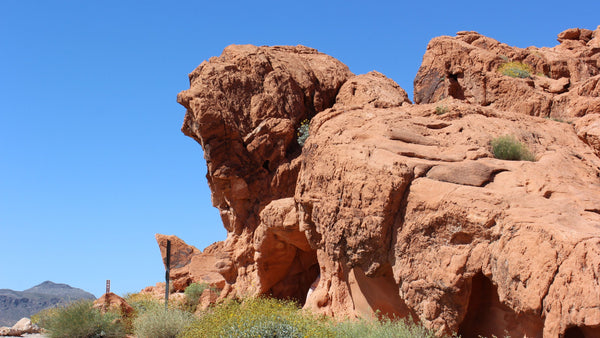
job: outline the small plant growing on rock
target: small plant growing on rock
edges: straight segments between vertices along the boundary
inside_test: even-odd
[[[491,141],[492,152],[493,152],[495,158],[506,160],[529,161],[534,161],[535,159],[533,155],[526,146],[517,140],[514,136],[507,135],[496,138]]]
[[[304,144],[309,135],[310,120],[308,119],[304,119],[301,123],[301,124],[297,131],[297,142],[302,148]]]
[[[448,112],[449,110],[448,106],[440,105],[435,108],[435,113],[438,115],[442,115]]]
[[[218,293],[218,290],[210,286],[206,283],[192,283],[185,289],[184,294],[186,298],[186,303],[187,307],[190,312],[195,312],[197,306],[199,302],[199,300],[203,293],[207,289],[211,289],[217,293]]]
[[[192,283],[185,289],[184,293],[188,302],[191,303],[198,303],[200,297],[206,288],[210,287],[205,283]]]
[[[533,72],[533,70],[529,65],[519,62],[512,61],[502,64],[498,69],[499,72],[504,75],[517,78],[526,78],[530,77]]]
[[[571,124],[574,122],[570,121],[567,121],[560,118],[552,117],[545,117],[545,118],[556,122],[563,123]]]

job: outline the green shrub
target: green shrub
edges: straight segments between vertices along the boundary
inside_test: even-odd
[[[48,324],[49,319],[56,315],[56,313],[61,309],[57,307],[51,307],[53,308],[49,308],[42,310],[35,314],[31,316],[31,321],[32,323],[37,325],[42,328],[46,328]]]
[[[411,338],[415,337],[424,338],[432,338],[436,337],[433,331],[427,329],[420,325],[408,324],[403,320],[392,321],[388,319],[379,320],[350,320],[338,323],[333,326],[335,335],[337,337],[354,337],[377,338],[381,337],[400,338]]]
[[[309,135],[310,120],[306,119],[301,122],[301,124],[299,128],[298,127],[297,136],[297,140],[298,144],[302,147],[304,144]]]
[[[134,309],[134,313],[138,316],[150,310],[159,309],[164,309],[164,301],[158,300],[154,298],[149,294],[137,293],[131,293],[124,296],[125,301]]]
[[[242,301],[229,301],[213,308],[203,315],[180,336],[184,338],[205,337],[333,337],[331,329],[327,320],[318,318],[303,312],[292,302],[266,298],[252,298]]]
[[[194,321],[194,317],[191,313],[176,309],[165,310],[164,308],[154,308],[147,311],[136,318],[134,322],[134,333],[139,338],[174,338],[179,334]]]
[[[186,309],[190,312],[195,312],[197,306],[202,293],[210,286],[206,283],[192,283],[185,289],[184,293],[186,298],[185,301],[186,305]]]
[[[450,109],[446,106],[442,105],[438,106],[436,106],[435,111],[436,114],[438,115],[442,115],[448,112],[449,110]]]
[[[508,62],[501,65],[497,70],[504,75],[512,77],[521,78],[526,78],[530,77],[534,70],[528,65],[520,62],[516,62],[512,61],[513,62]]]
[[[193,304],[197,304],[201,296],[205,289],[206,289],[210,286],[209,285],[205,283],[197,284],[199,283],[192,283],[185,289],[184,293],[188,302],[189,303]]]
[[[280,337],[299,338],[303,338],[304,336],[297,327],[292,324],[285,322],[270,320],[264,320],[266,321],[250,322],[246,322],[241,325],[227,327],[221,332],[221,336],[228,337],[252,338],[256,337],[273,338]]]
[[[93,302],[88,300],[78,301],[66,306],[56,308],[40,314],[42,327],[49,331],[49,337],[54,338],[84,338],[107,337],[125,337],[125,332],[122,324],[118,321],[119,315],[112,313],[103,314],[98,310],[93,308]]]
[[[514,137],[509,135],[498,137],[491,141],[492,152],[493,152],[495,158],[506,160],[517,160],[534,161],[535,159],[532,153],[528,150],[526,146],[520,142]]]

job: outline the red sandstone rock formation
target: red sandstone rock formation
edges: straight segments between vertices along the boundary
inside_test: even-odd
[[[182,240],[174,235],[168,236],[166,235],[156,234],[156,239],[160,249],[163,261],[166,265],[166,250],[167,240],[171,240],[171,253],[170,278],[172,282],[173,291],[184,291],[187,286],[193,282],[200,283],[205,283],[217,288],[222,289],[225,285],[225,280],[215,265],[220,259],[224,255],[220,253],[222,247],[222,243],[215,243],[207,248],[202,252],[193,246],[188,245]],[[164,285],[162,285],[162,295],[164,299]],[[157,284],[156,289],[160,289]],[[150,292],[155,290],[146,290]]]
[[[415,106],[397,84],[376,71],[354,77],[341,62],[306,47],[229,46],[220,57],[204,62],[190,74],[190,89],[179,94],[178,101],[188,109],[182,131],[203,145],[214,206],[220,210],[229,237],[215,246],[216,268],[226,281],[222,297],[266,294],[297,299],[310,309],[335,316],[371,316],[377,311],[418,321],[442,334],[458,332],[465,337],[481,335],[547,337],[580,333],[588,337],[600,336],[600,125],[600,27],[597,31],[569,30],[559,34],[560,45],[552,48],[513,48],[473,32],[460,32],[457,36],[432,39],[415,81]],[[513,135],[534,153],[536,162],[499,160],[492,155],[489,141],[502,135]],[[539,75],[516,79],[499,73],[498,67],[509,60],[528,63]],[[304,118],[310,119],[310,136],[302,148],[297,144],[295,132]],[[307,300],[305,294],[319,275],[318,284]],[[574,124],[562,123],[542,117],[561,118]]]

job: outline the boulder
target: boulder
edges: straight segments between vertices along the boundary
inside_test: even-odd
[[[0,336],[14,336],[18,337],[22,336],[26,334],[31,334],[40,333],[41,329],[37,325],[33,324],[29,318],[23,318],[16,322],[12,327],[0,327]]]

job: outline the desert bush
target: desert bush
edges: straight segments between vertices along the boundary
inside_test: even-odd
[[[244,323],[241,325],[233,326],[221,332],[223,336],[232,337],[248,338],[261,337],[272,337],[301,338],[305,337],[297,327],[292,324],[286,322],[270,320],[264,320],[266,321],[248,322]]]
[[[42,327],[49,331],[49,337],[54,338],[75,338],[110,337],[125,337],[125,330],[118,319],[120,315],[113,313],[102,314],[99,310],[93,308],[93,302],[89,300],[75,302],[65,306],[55,308],[40,315]]]
[[[204,283],[191,283],[184,291],[186,299],[187,310],[191,312],[195,312],[197,306],[200,298],[202,294],[209,286],[208,284]]]
[[[180,336],[184,338],[203,337],[333,337],[329,322],[325,319],[315,317],[307,313],[303,313],[294,302],[265,298],[251,298],[243,301],[229,301],[213,308],[203,315]]]
[[[133,307],[135,314],[138,316],[150,310],[159,309],[164,309],[164,301],[159,300],[154,298],[149,294],[139,293],[130,293],[125,295],[124,294],[124,299],[129,305]]]
[[[382,319],[381,321],[373,320],[349,320],[335,324],[333,327],[335,337],[346,337],[385,338],[411,338],[415,337],[426,338],[432,338],[436,337],[433,331],[427,329],[420,325],[412,324],[408,324],[403,320],[392,321],[388,319]]]
[[[204,283],[198,284],[200,283],[192,283],[185,289],[184,293],[188,302],[191,303],[197,304],[202,294],[209,286],[208,284]]]
[[[492,152],[493,152],[495,158],[506,160],[517,160],[534,161],[535,159],[533,155],[525,145],[518,141],[515,137],[508,135],[504,136],[498,137],[491,141]]]
[[[534,70],[528,65],[520,62],[511,61],[503,64],[497,70],[504,75],[512,77],[521,78],[526,78],[530,77]]]
[[[304,144],[309,135],[310,120],[306,119],[302,121],[300,126],[297,131],[297,140],[298,144],[302,147]]]
[[[145,293],[129,293],[124,296],[124,299],[134,308],[136,315],[140,315],[144,313],[149,310],[153,310],[159,308],[164,309],[164,299],[156,299],[153,295]],[[187,307],[185,299],[178,299],[171,296],[169,300],[168,308],[171,309],[186,310]]]
[[[194,317],[191,313],[177,309],[172,309],[166,310],[163,308],[155,308],[145,312],[137,317],[134,322],[134,333],[139,338],[175,338],[179,334],[194,321]]]
[[[37,325],[42,328],[46,328],[48,323],[49,319],[56,315],[60,309],[60,308],[56,307],[52,307],[40,311],[37,313],[31,316],[31,321],[32,323]]]
[[[442,115],[448,112],[449,110],[448,106],[440,105],[435,107],[435,113],[438,115]]]

